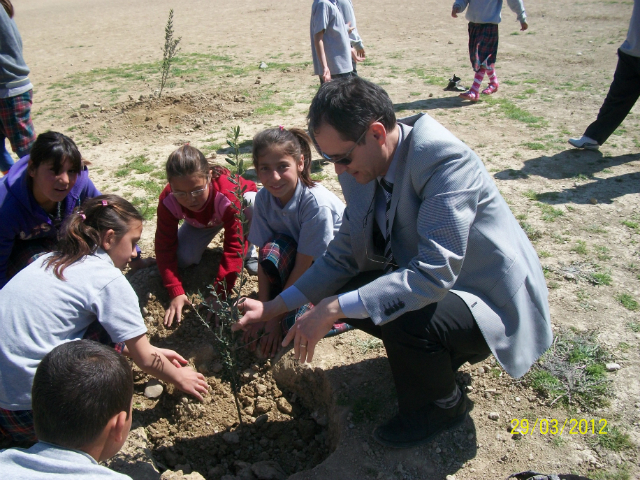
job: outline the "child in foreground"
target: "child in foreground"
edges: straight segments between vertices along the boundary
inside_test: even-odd
[[[315,183],[310,177],[311,161],[310,137],[303,130],[296,128],[287,129],[280,127],[259,132],[253,139],[253,161],[259,179],[265,187],[257,194],[252,226],[249,235],[250,242],[260,247],[258,270],[258,300],[265,302],[274,298],[282,291],[292,285],[311,265],[313,261],[324,254],[328,245],[340,227],[345,206],[335,195],[324,187]],[[273,319],[263,325],[258,325],[246,334],[245,340],[250,340],[264,327],[266,334],[260,340],[260,351],[265,356],[275,355],[284,334],[309,307],[305,306],[297,310]]]
[[[63,343],[42,358],[35,374],[32,392],[32,400],[35,429],[39,442],[28,449],[12,448],[0,452],[0,469],[5,477],[14,480],[36,480],[56,478],[75,479],[114,479],[125,480],[130,478],[98,464],[116,454],[125,442],[131,428],[133,387],[132,372],[127,360],[112,349],[93,341],[82,340]]]
[[[43,357],[55,347],[63,343],[84,338],[95,339],[107,344],[116,344],[116,349],[129,356],[143,371],[164,381],[175,384],[177,388],[202,400],[201,394],[207,391],[208,386],[203,376],[190,368],[180,368],[188,362],[175,351],[152,347],[146,336],[146,329],[135,292],[121,271],[136,253],[135,246],[142,232],[142,217],[130,203],[116,195],[103,195],[88,200],[64,223],[62,236],[56,252],[41,257],[17,274],[0,292],[0,418],[0,433],[17,441],[34,440],[31,389],[36,368]],[[34,288],[38,289],[34,299]]]
[[[462,12],[467,8],[466,18],[469,22],[468,28],[469,36],[469,51],[472,68],[476,72],[472,87],[467,91],[458,95],[462,98],[475,102],[479,100],[479,90],[485,75],[489,74],[489,85],[483,90],[481,94],[490,95],[498,91],[499,84],[495,70],[495,64],[497,59],[498,41],[498,25],[501,19],[502,0],[455,0],[451,14],[453,18],[457,18],[457,14]],[[517,19],[521,25],[521,31],[527,30],[526,14],[522,0],[506,0],[510,8],[517,15]]]
[[[170,155],[166,165],[167,185],[160,195],[157,211],[157,227],[155,237],[155,248],[158,267],[165,286],[172,301],[165,314],[164,325],[171,326],[174,320],[180,323],[183,308],[190,303],[186,295],[177,269],[199,263],[205,250],[213,238],[224,228],[223,254],[215,281],[217,292],[223,297],[231,291],[242,266],[242,256],[248,257],[247,269],[251,274],[251,251],[245,237],[241,239],[239,234],[240,220],[235,216],[241,206],[234,194],[235,186],[229,179],[230,172],[222,167],[208,163],[201,151],[187,144],[179,148]],[[249,207],[244,210],[250,220],[257,190],[256,183],[240,177],[241,187],[246,188],[244,198]],[[226,285],[226,292],[223,288],[223,280]],[[184,223],[179,227],[181,219]]]

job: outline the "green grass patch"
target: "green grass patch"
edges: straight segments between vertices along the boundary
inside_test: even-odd
[[[609,286],[612,284],[612,280],[611,275],[605,272],[598,272],[590,274],[589,279],[593,284],[598,285],[604,285]]]
[[[571,251],[581,255],[585,255],[588,253],[587,249],[586,242],[582,240],[578,240],[575,245],[571,248]]]
[[[538,142],[525,142],[527,143],[523,143],[523,145],[532,150],[542,150],[546,149],[546,145]]]
[[[606,261],[611,259],[611,257],[609,254],[610,250],[606,246],[596,245],[594,248],[596,252],[597,258],[602,261]]]
[[[611,359],[611,355],[598,343],[596,332],[574,332],[569,330],[558,333],[552,346],[532,368],[530,372],[525,376],[525,383],[541,395],[549,400],[550,404],[559,404],[567,407],[576,405],[587,409],[593,409],[606,405],[611,394],[611,380],[607,377],[605,363]]]
[[[616,299],[622,306],[628,310],[632,311],[636,311],[640,309],[640,304],[636,301],[634,297],[627,293],[624,293],[616,295]]]
[[[621,223],[627,227],[633,229],[633,230],[637,230],[639,226],[640,225],[636,222],[634,222],[629,220],[625,220],[621,222]]]
[[[521,227],[531,242],[538,240],[542,237],[542,233],[534,228],[533,226],[528,223],[524,221],[520,221],[519,223]]]
[[[500,113],[510,119],[525,123],[531,125],[542,126],[547,124],[543,117],[534,116],[534,115],[519,107],[514,103],[504,98],[491,97],[486,98],[485,103],[490,106],[497,106]]]
[[[631,440],[629,435],[616,426],[612,426],[610,429],[608,425],[605,428],[607,433],[592,436],[592,443],[600,446],[608,450],[618,452],[634,448],[634,444]]]
[[[149,159],[144,155],[139,155],[134,157],[129,157],[127,162],[119,169],[115,173],[115,177],[123,177],[128,175],[133,172],[139,174],[148,173],[153,171],[157,168],[153,165],[148,163]]]
[[[548,222],[554,222],[556,218],[563,216],[564,212],[558,209],[557,209],[550,205],[542,203],[538,203],[538,207],[542,210],[542,220]]]
[[[377,351],[383,348],[383,343],[380,339],[373,337],[369,337],[363,340],[359,339],[354,341],[353,344],[355,346],[359,349],[360,353],[363,354],[373,351]]]
[[[405,73],[412,75],[418,78],[423,80],[426,85],[447,85],[448,79],[444,76],[435,74],[422,67],[414,67],[405,70]]]

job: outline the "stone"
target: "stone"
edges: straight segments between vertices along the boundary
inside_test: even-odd
[[[279,464],[274,461],[268,460],[254,463],[251,468],[252,471],[256,476],[259,480],[285,480],[287,476]]]
[[[448,475],[444,478],[447,480],[456,480],[456,476],[454,475]]]
[[[193,354],[194,362],[196,365],[201,364],[206,364],[212,361],[215,354],[215,350],[212,344],[204,344],[197,349]]]
[[[222,435],[223,440],[227,443],[232,444],[237,444],[240,442],[240,438],[238,433],[236,432],[227,432]]]
[[[598,203],[598,201],[595,197],[591,197],[593,198],[590,198],[589,202],[594,205]]]
[[[473,391],[474,389],[471,385],[467,385],[465,388],[466,392],[469,393]]]
[[[72,118],[78,118],[79,116],[80,115],[76,112],[74,112],[69,116]]]
[[[148,381],[145,387],[144,393],[145,397],[152,399],[158,398],[163,392],[163,385],[157,379],[153,378]]]
[[[160,480],[206,480],[200,473],[196,472],[189,473],[187,474],[181,470],[173,471],[167,470],[160,476]]]
[[[255,410],[254,410],[256,414],[262,414],[266,413],[270,411],[272,407],[272,403],[267,399],[263,397],[259,397],[256,399],[255,406]]]
[[[214,373],[218,373],[222,371],[223,367],[223,365],[219,362],[215,362],[211,367],[211,371]]]
[[[607,371],[616,371],[620,369],[622,367],[618,364],[613,362],[605,364]]]
[[[262,414],[264,415],[261,415],[256,418],[255,425],[258,427],[263,425],[268,421],[268,417],[266,414]]]
[[[500,416],[498,412],[491,412],[488,414],[488,418],[492,420],[497,421],[499,420]]]
[[[267,394],[268,390],[267,386],[262,384],[256,384],[254,388],[256,395],[260,397],[260,396],[264,396]]]
[[[80,104],[80,108],[85,109],[89,108],[89,104],[85,103],[81,103],[83,104]]]
[[[266,62],[261,62],[260,66],[259,67],[260,69],[264,69],[268,68],[268,64],[264,63]]]
[[[283,397],[281,397],[276,400],[276,404],[279,411],[285,414],[290,415],[292,412],[292,407],[290,403]]]

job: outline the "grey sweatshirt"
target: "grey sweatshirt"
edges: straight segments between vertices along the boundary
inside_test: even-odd
[[[489,23],[498,24],[501,20],[502,0],[455,0],[453,6],[459,7],[459,14],[467,9],[466,18],[469,22],[478,23]],[[517,14],[517,20],[521,22],[526,21],[526,15],[524,6],[522,0],[507,0],[507,4],[512,11]]]
[[[28,77],[30,71],[25,62],[22,53],[22,40],[15,21],[9,17],[4,8],[0,7],[0,98],[12,97],[28,91],[32,88],[30,81]]]

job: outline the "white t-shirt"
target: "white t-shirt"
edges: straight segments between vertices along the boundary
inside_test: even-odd
[[[99,249],[96,253],[85,257],[64,270],[64,282],[55,276],[52,268],[45,270],[43,264],[52,254],[42,256],[11,279],[0,291],[0,407],[9,410],[31,410],[31,388],[36,369],[42,358],[55,347],[65,342],[82,339],[89,325],[97,319],[116,344],[146,333],[146,327],[140,311],[137,296],[130,284],[105,251]]]
[[[342,222],[342,215],[346,205],[334,194],[321,185],[317,184],[311,188],[305,186],[299,179],[293,196],[285,206],[281,206],[279,201],[264,188],[259,191],[256,197],[251,227],[248,238],[252,244],[261,247],[267,242],[273,239],[276,234],[283,234],[289,236],[298,243],[297,252],[310,256],[316,259],[324,254],[328,245],[338,231]]]
[[[131,477],[116,472],[98,464],[94,458],[84,452],[64,448],[44,442],[40,442],[27,449],[13,448],[0,451],[0,470],[5,478],[13,480],[48,480],[55,478],[74,480],[131,480]]]

